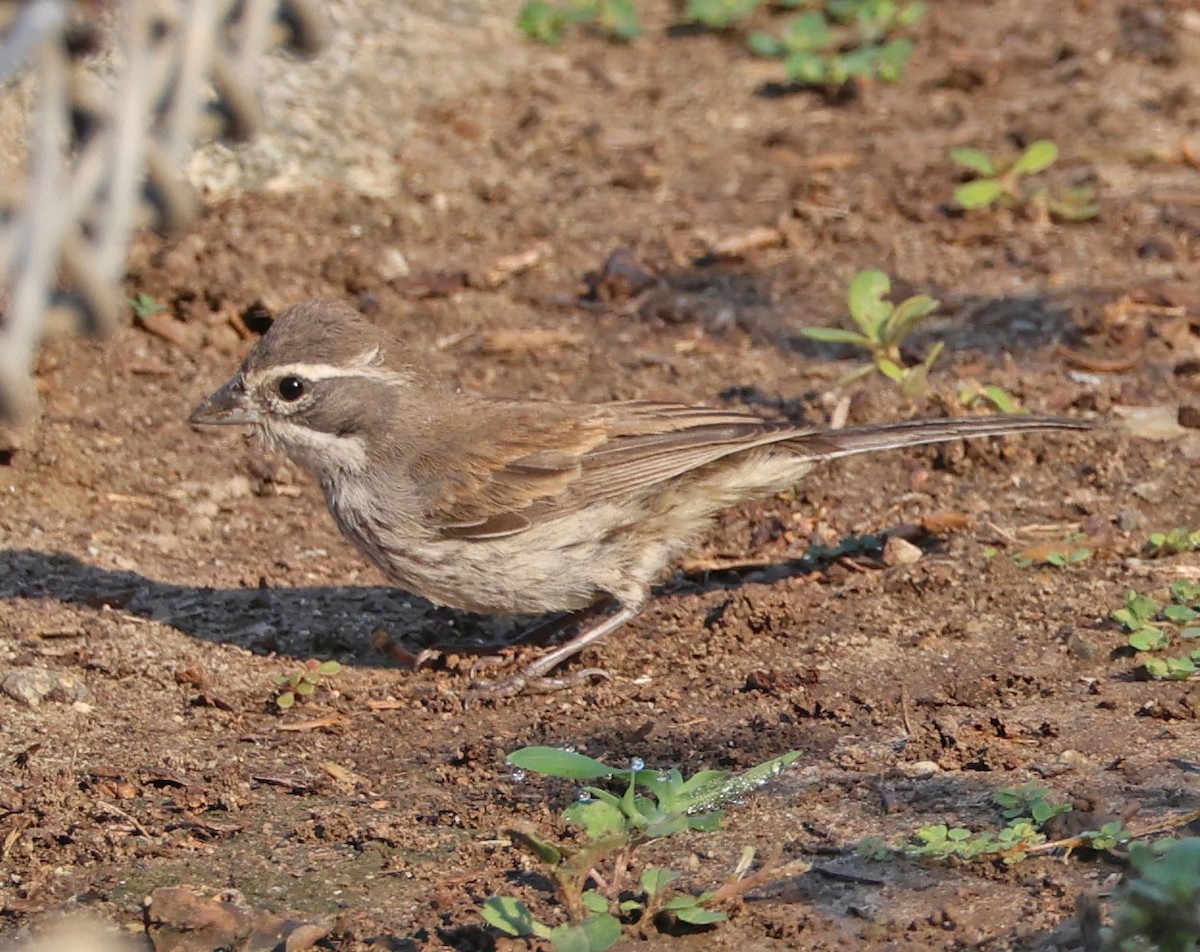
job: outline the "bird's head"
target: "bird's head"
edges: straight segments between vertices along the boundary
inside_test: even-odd
[[[321,479],[339,472],[360,472],[366,467],[370,446],[386,437],[389,425],[406,394],[419,386],[415,369],[388,365],[389,350],[399,349],[392,339],[345,304],[310,300],[283,311],[246,357],[236,375],[194,409],[189,422],[218,425],[253,425],[266,443],[277,447]]]

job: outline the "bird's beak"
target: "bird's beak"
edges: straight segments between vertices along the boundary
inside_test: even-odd
[[[243,376],[238,374],[196,407],[189,418],[189,422],[199,424],[224,425],[242,425],[259,423],[260,417],[259,411],[251,405]]]

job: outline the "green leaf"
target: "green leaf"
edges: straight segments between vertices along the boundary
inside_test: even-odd
[[[807,51],[796,51],[789,54],[785,60],[785,69],[789,79],[803,84],[818,85],[825,83],[829,78],[825,59],[818,55]]]
[[[1017,412],[1017,408],[1011,396],[1002,388],[996,385],[989,384],[982,387],[981,391],[986,398],[991,401],[996,408],[1002,412],[1011,414]]]
[[[316,683],[306,679],[301,679],[295,687],[295,693],[302,697],[307,697],[312,695],[316,689]]]
[[[289,691],[279,695],[276,699],[276,706],[285,711],[295,705],[296,698],[293,692]]]
[[[1193,639],[1200,638],[1200,627],[1184,627],[1179,632],[1180,637],[1184,639]]]
[[[663,814],[655,818],[646,824],[643,833],[648,838],[658,838],[675,834],[689,828],[692,818],[682,814]]]
[[[581,895],[581,899],[584,906],[590,911],[594,913],[603,913],[608,911],[609,907],[609,901],[602,895],[594,890],[586,890]]]
[[[625,832],[629,825],[626,817],[620,809],[600,800],[593,800],[586,802],[575,802],[563,811],[563,820],[581,826],[591,839],[600,839],[611,834]]]
[[[909,298],[897,305],[887,319],[880,338],[885,344],[900,343],[919,322],[938,309],[940,303],[937,299],[924,295],[918,295]]]
[[[566,17],[550,4],[541,0],[534,0],[524,5],[518,16],[517,27],[528,39],[546,44],[554,44],[561,40],[566,26]]]
[[[859,272],[853,277],[848,288],[847,301],[851,317],[864,334],[873,340],[881,340],[879,329],[894,309],[891,304],[884,299],[891,289],[890,279],[884,272],[877,269],[868,269]]]
[[[680,894],[673,897],[666,902],[662,908],[667,911],[676,912],[681,910],[696,907],[699,898],[689,895]]]
[[[668,869],[648,867],[642,872],[641,883],[643,891],[649,896],[653,896],[659,893],[669,883],[677,878],[679,874]]]
[[[550,866],[557,866],[563,859],[562,851],[554,844],[537,836],[531,832],[517,829],[509,829],[508,833],[512,838],[531,852],[540,860]]]
[[[916,0],[916,2],[908,3],[901,8],[897,16],[897,21],[900,26],[914,26],[925,16],[926,10],[926,4],[920,0]]]
[[[578,753],[557,748],[542,746],[534,746],[520,749],[508,755],[506,759],[507,763],[522,769],[565,779],[586,780],[612,776],[623,772],[594,759]]]
[[[1152,657],[1145,660],[1144,667],[1148,676],[1154,679],[1169,679],[1170,673],[1166,660],[1158,657]]]
[[[482,917],[490,925],[507,935],[521,937],[534,935],[534,927],[535,921],[528,907],[520,900],[514,897],[491,897],[483,903]]]
[[[1173,677],[1180,679],[1184,679],[1189,678],[1197,672],[1197,664],[1189,657],[1185,656],[1167,659],[1168,669]]]
[[[870,349],[875,345],[873,341],[860,333],[846,329],[829,327],[805,327],[800,330],[801,335],[812,340],[830,343],[843,343],[856,345]]]
[[[725,814],[723,810],[716,810],[711,812],[688,816],[688,828],[701,832],[714,832],[720,829],[723,823]]]
[[[609,913],[592,915],[579,924],[559,926],[549,932],[549,939],[557,952],[603,952],[617,943],[621,937],[621,922]]]
[[[316,670],[317,673],[322,676],[329,676],[337,674],[341,670],[341,666],[339,662],[333,660],[329,660],[320,664]]]
[[[926,364],[904,370],[900,385],[900,394],[908,399],[918,399],[924,397],[927,391],[928,368]]]
[[[1128,643],[1137,650],[1147,652],[1161,650],[1169,645],[1169,636],[1160,629],[1154,626],[1145,626],[1135,631],[1129,636]]]
[[[599,7],[597,19],[599,26],[612,37],[624,41],[632,40],[641,34],[641,26],[632,0],[601,0]]]
[[[676,912],[676,919],[694,925],[706,925],[724,921],[728,918],[726,913],[697,906],[682,909]]]
[[[1170,604],[1163,609],[1163,616],[1168,620],[1177,624],[1183,624],[1200,617],[1200,612],[1186,605]]]
[[[723,802],[745,795],[780,775],[784,769],[800,757],[801,751],[791,751],[733,776],[694,787],[692,782],[705,773],[725,773],[721,772],[703,772],[692,778],[679,793],[679,805],[685,812],[694,813],[708,810]]]
[[[906,371],[893,361],[887,358],[878,358],[876,365],[880,372],[894,382],[901,383],[904,379]]]
[[[787,49],[793,52],[813,52],[822,50],[830,46],[833,40],[828,21],[819,11],[808,11],[793,18],[788,24],[785,35],[785,42]]]
[[[1051,140],[1039,140],[1029,145],[1011,167],[1010,172],[1021,174],[1032,174],[1042,171],[1051,165],[1058,157],[1058,146]]]
[[[977,149],[965,147],[949,149],[949,158],[957,164],[972,170],[986,177],[995,177],[999,171],[992,159],[985,153]]]
[[[746,39],[746,45],[750,48],[750,52],[760,56],[769,56],[774,57],[783,55],[784,49],[783,42],[773,37],[770,33],[754,32]]]
[[[1004,194],[1004,188],[1001,182],[995,179],[979,179],[959,186],[955,189],[954,196],[956,203],[964,209],[976,209],[986,207],[992,204]]]
[[[876,70],[879,77],[888,82],[895,82],[904,74],[913,49],[912,42],[906,38],[898,38],[890,41],[879,48],[876,58],[877,63]]]

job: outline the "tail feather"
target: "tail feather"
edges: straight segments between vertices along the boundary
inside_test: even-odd
[[[908,421],[894,423],[857,426],[838,430],[824,430],[796,440],[791,446],[797,454],[816,460],[832,459],[869,452],[919,445],[1036,431],[1094,429],[1096,424],[1091,421],[1064,417],[1013,415]]]

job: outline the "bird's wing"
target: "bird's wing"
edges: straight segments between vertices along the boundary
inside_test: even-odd
[[[466,429],[441,466],[432,459],[419,464],[419,482],[432,488],[426,515],[445,538],[486,539],[519,533],[533,524],[601,500],[626,497],[752,446],[817,434],[741,412],[662,403],[630,402],[595,406],[513,403],[507,415],[496,402],[480,407],[479,419]]]
[[[426,515],[444,536],[466,539],[493,538],[522,532],[536,522],[554,518],[604,500],[628,498],[697,469],[757,447],[772,445],[800,460],[814,461],[900,447],[1037,430],[1091,429],[1090,422],[1060,417],[1008,416],[909,421],[832,430],[802,428],[736,411],[662,403],[630,402],[594,406],[489,402],[471,427],[455,427],[458,437],[451,455],[426,464],[417,481],[434,488]]]

